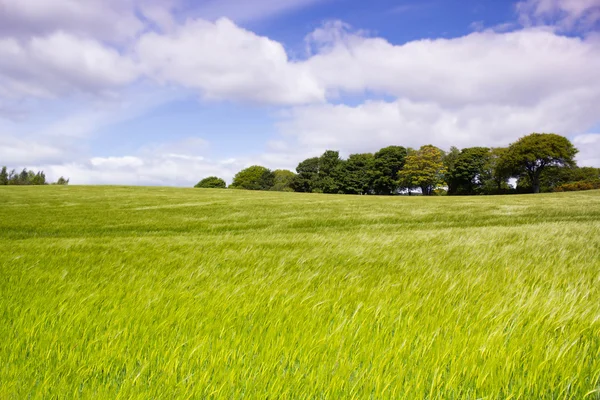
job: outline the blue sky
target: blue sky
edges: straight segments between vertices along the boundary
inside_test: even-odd
[[[190,186],[205,176],[218,175],[230,181],[236,171],[253,164],[293,169],[299,161],[330,148],[345,154],[374,151],[390,144],[415,147],[430,143],[445,149],[478,145],[503,146],[530,132],[555,132],[571,138],[580,150],[580,165],[600,165],[600,0],[431,0],[371,0],[253,0],[90,0],[84,3],[74,0],[0,0],[5,11],[0,15],[0,165],[44,169],[53,180],[63,174],[77,184],[129,184]]]

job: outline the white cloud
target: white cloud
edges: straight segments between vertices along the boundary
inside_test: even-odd
[[[35,37],[21,41],[16,39],[0,39],[0,82],[3,83],[0,95],[7,97],[32,96],[50,97],[68,94],[74,91],[94,92],[103,92],[118,88],[130,83],[137,77],[137,68],[131,60],[120,55],[117,51],[94,40],[81,38],[67,33],[58,32],[45,37]]]
[[[175,83],[186,87],[199,89],[205,97],[216,99],[230,99],[281,104],[295,104],[324,100],[324,92],[318,85],[303,64],[289,61],[282,44],[240,28],[228,19],[220,19],[214,23],[201,20],[191,21],[167,35],[149,33],[141,37],[137,46],[137,54],[147,73],[161,81]]]
[[[588,133],[586,134],[578,135],[573,138],[573,143],[579,150],[577,157],[578,164],[581,166],[591,166],[600,168],[600,133]]]
[[[519,137],[532,132],[554,132],[565,135],[584,131],[596,118],[593,114],[600,99],[600,93],[595,93],[589,97],[582,96],[577,99],[585,105],[569,107],[561,97],[549,98],[535,106],[506,106],[474,104],[456,108],[446,108],[433,102],[416,102],[406,99],[391,102],[379,101],[370,101],[358,106],[334,105],[311,106],[295,108],[281,121],[281,128],[289,147],[304,151],[311,148],[315,155],[328,148],[341,150],[345,154],[356,152],[375,151],[387,145],[398,145],[418,147],[424,144],[433,144],[446,149],[453,145],[460,147],[477,146],[505,146]],[[278,148],[283,148],[284,144],[278,143]]]
[[[594,27],[600,20],[600,0],[523,0],[516,3],[516,9],[521,23],[526,26],[539,25],[547,25],[552,26],[561,31],[569,31],[576,30],[585,31]]]
[[[320,83],[334,95],[339,92],[361,93],[372,92],[411,99],[417,101],[431,101],[450,107],[476,103],[511,104],[534,104],[560,91],[570,91],[593,88],[600,91],[600,82],[596,79],[600,66],[600,40],[584,40],[556,35],[548,30],[532,29],[506,33],[498,33],[490,31],[473,33],[466,36],[452,39],[421,40],[399,45],[394,45],[381,38],[370,38],[359,35],[348,33],[343,25],[331,25],[324,31],[318,31],[318,53],[306,62]]]

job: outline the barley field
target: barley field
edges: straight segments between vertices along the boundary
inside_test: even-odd
[[[167,188],[47,186],[43,187],[0,187],[0,399],[163,399],[600,399],[600,192],[487,197],[378,197]]]

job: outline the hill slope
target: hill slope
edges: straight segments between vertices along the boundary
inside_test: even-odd
[[[449,198],[344,196],[192,189],[75,186],[71,187],[0,187],[0,236],[4,248],[0,255],[0,397],[57,397],[295,398],[507,398],[599,398],[600,385],[600,191],[531,196]]]

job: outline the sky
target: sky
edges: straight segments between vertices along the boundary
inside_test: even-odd
[[[0,166],[44,170],[48,178],[69,177],[72,184],[114,184],[192,186],[204,177],[215,175],[230,181],[237,171],[254,164],[294,170],[299,162],[333,148],[343,156],[360,152],[374,152],[390,144],[417,148],[428,143],[439,147],[504,146],[531,132],[557,133],[570,138],[579,150],[578,165],[600,167],[600,0],[216,0],[0,0]]]

